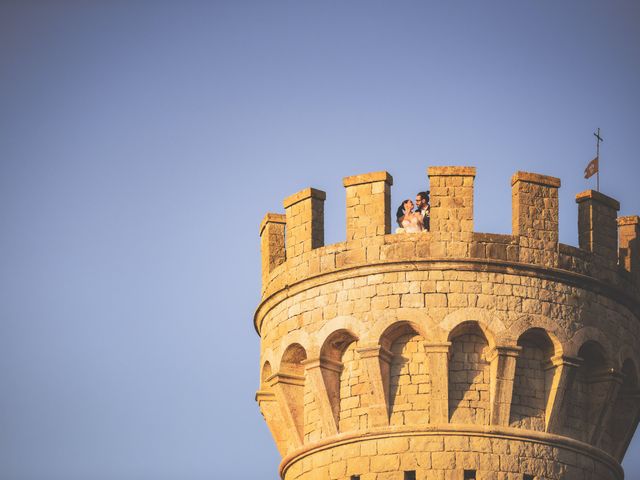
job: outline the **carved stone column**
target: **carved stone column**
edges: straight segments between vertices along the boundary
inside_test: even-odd
[[[633,411],[629,417],[632,419],[627,425],[623,436],[621,437],[624,439],[616,449],[614,453],[614,457],[621,462],[635,433],[637,427],[640,422],[640,390],[635,390],[635,391],[623,393],[628,399],[630,404],[633,405]]]
[[[274,392],[277,402],[280,406],[282,418],[285,427],[289,433],[288,435],[291,442],[295,447],[301,446],[303,442],[303,405],[304,385],[305,377],[303,376],[285,373],[276,373],[270,377],[269,382],[270,389]]]
[[[275,393],[265,390],[261,390],[256,393],[256,398],[261,412],[273,437],[279,452],[282,456],[286,455],[287,451],[295,446],[295,443],[290,441],[288,432],[285,427],[284,421],[282,417]]]
[[[592,380],[592,383],[602,383],[606,384],[605,389],[606,393],[597,409],[598,415],[594,426],[589,434],[590,443],[595,446],[599,444],[605,429],[609,421],[613,407],[624,378],[621,372],[612,369],[608,369]]]
[[[496,346],[489,356],[490,368],[490,425],[497,425],[508,426],[509,423],[517,358],[522,348],[517,346]]]
[[[427,356],[428,370],[431,381],[431,401],[429,406],[430,414],[430,422],[434,424],[441,423],[449,423],[448,390],[448,356],[451,343],[446,342],[439,344],[429,344],[425,345],[425,351]]]
[[[339,377],[342,370],[342,364],[330,360],[325,358],[318,358],[316,359],[308,359],[302,362],[305,366],[306,376],[314,393],[316,403],[320,412],[324,437],[335,435],[338,431],[337,424],[337,418],[338,412],[336,408],[339,404]],[[329,378],[330,382],[325,381],[326,376],[332,377],[337,375],[338,379],[338,385],[337,390],[333,387],[329,387],[335,383],[335,378]]]
[[[580,359],[572,357],[558,355],[551,358],[548,366],[545,370],[553,370],[552,382],[545,411],[545,431],[552,433],[559,433],[562,426],[563,415],[566,402],[565,403],[566,392],[570,390],[576,375],[577,369],[581,363]]]
[[[361,360],[364,364],[368,377],[370,400],[368,415],[369,415],[369,426],[374,427],[385,426],[389,425],[389,404],[388,400],[389,366],[391,359],[391,353],[386,349],[378,344],[374,346],[364,347],[357,350]],[[382,375],[384,371],[387,375]]]

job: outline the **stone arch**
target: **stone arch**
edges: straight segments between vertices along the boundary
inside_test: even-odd
[[[520,317],[506,330],[497,336],[497,340],[499,344],[516,344],[519,338],[528,330],[535,328],[543,330],[553,345],[554,349],[554,355],[563,355],[566,349],[567,339],[566,334],[557,321],[543,315],[528,314]]]
[[[273,373],[270,362],[267,359],[263,364],[260,375],[260,391],[269,391],[270,389],[269,384],[268,386],[268,381],[271,377]]]
[[[608,369],[607,349],[597,340],[593,340],[593,335],[587,335],[587,331],[578,338],[587,338],[578,348],[577,355],[580,360],[572,385],[567,397],[568,407],[565,411],[564,428],[566,433],[584,442],[591,442],[594,432],[600,427],[599,420],[603,410],[606,406],[609,375],[604,375]],[[575,335],[570,344],[573,350],[577,344]]]
[[[571,337],[567,343],[566,351],[566,355],[574,357],[579,357],[581,348],[590,341],[596,342],[604,356],[608,367],[612,366],[610,361],[613,357],[612,353],[614,350],[612,345],[609,339],[602,331],[597,328],[588,326],[580,329]]]
[[[447,340],[451,342],[448,366],[448,387],[449,419],[451,423],[459,423],[485,425],[489,424],[490,407],[489,403],[490,387],[490,368],[488,359],[490,344],[485,334],[486,326],[484,330],[478,321],[466,321],[458,323],[449,333]]]
[[[320,350],[320,360],[322,375],[331,409],[338,431],[347,431],[357,429],[362,421],[366,422],[367,411],[363,407],[362,403],[364,399],[367,388],[360,385],[366,380],[357,350],[358,337],[352,331],[343,328],[332,332],[325,339]]]
[[[322,350],[326,348],[327,340],[337,332],[342,331],[348,332],[352,336],[359,339],[366,331],[366,329],[360,320],[352,316],[338,316],[329,321],[314,335],[315,339],[310,348],[310,353],[314,353],[309,358],[318,357],[323,355]]]
[[[403,322],[410,323],[420,335],[424,337],[427,342],[436,342],[441,341],[446,332],[437,333],[440,328],[432,318],[423,310],[417,309],[402,308],[396,310],[391,313],[387,310],[373,312],[373,326],[365,331],[362,336],[362,341],[369,343],[380,343],[380,340],[387,330],[398,323]]]
[[[424,424],[429,422],[429,404],[431,387],[425,347],[425,334],[421,326],[409,321],[398,321],[388,326],[379,339],[381,351],[380,365],[388,410],[390,425]]]
[[[526,329],[517,337],[517,344],[521,349],[516,361],[516,366],[510,415],[509,426],[539,431],[545,431],[546,414],[555,370],[552,363],[552,358],[560,354],[562,347],[558,341],[554,342],[551,336],[546,330],[538,327]]]
[[[297,344],[303,348],[307,356],[312,357],[309,354],[313,347],[311,339],[308,333],[303,330],[294,330],[285,335],[281,340],[277,351],[283,353],[279,356],[278,363],[272,362],[272,367],[278,371],[281,371],[281,362],[287,349],[292,345]]]
[[[637,353],[629,344],[624,344],[618,349],[618,353],[615,358],[615,368],[621,371],[623,370],[623,367],[626,362],[630,361],[634,368],[640,364]]]
[[[282,386],[281,387],[279,376],[273,372],[271,351],[263,355],[264,360],[260,371],[260,385],[259,389],[256,393],[256,397],[262,414],[273,436],[279,451],[284,455],[286,452],[299,446],[300,442],[296,433],[295,422],[286,420],[292,419],[289,406],[280,394]]]
[[[594,369],[602,369],[607,368],[609,362],[606,349],[599,341],[590,339],[583,343],[578,351],[578,357],[582,360],[582,364],[590,367]]]
[[[390,350],[391,345],[401,336],[411,333],[424,337],[426,336],[426,332],[423,326],[412,321],[400,320],[387,325],[383,332],[378,337],[378,341],[379,345],[387,350]]]
[[[263,372],[264,366],[268,363],[271,370],[271,374],[277,370],[279,363],[276,359],[273,350],[270,348],[264,351],[261,356],[262,366],[260,372],[261,385],[264,377]]]
[[[496,344],[496,336],[506,330],[504,322],[496,312],[489,312],[484,309],[474,308],[464,308],[453,312],[447,315],[438,325],[441,331],[445,333],[447,337],[440,340],[443,341],[448,341],[451,337],[452,332],[462,325],[470,322],[475,323],[482,332],[492,350]]]
[[[304,377],[304,362],[307,358],[306,349],[298,343],[291,343],[286,349],[283,354],[281,359],[279,372],[282,374],[295,375]]]
[[[356,335],[352,330],[345,328],[341,328],[331,332],[323,341],[320,351],[320,358],[330,360],[334,362],[339,362],[347,348],[350,344],[358,339]]]
[[[281,396],[289,410],[292,421],[301,439],[304,431],[304,406],[305,384],[305,368],[304,364],[307,359],[307,353],[303,346],[298,343],[292,343],[284,351],[280,361],[279,370],[277,374],[277,382]]]
[[[634,419],[637,417],[639,409],[638,400],[638,390],[639,382],[637,365],[630,355],[622,363],[621,370],[622,378],[607,427],[605,438],[602,447],[617,459],[621,461],[635,429]]]

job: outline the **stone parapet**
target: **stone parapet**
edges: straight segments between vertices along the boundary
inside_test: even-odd
[[[444,167],[429,167],[427,171],[430,180],[431,216],[432,248],[435,253],[440,255],[463,256],[468,255],[467,244],[473,231],[473,209],[474,181],[477,170],[473,167],[448,166]]]
[[[303,254],[324,245],[324,202],[326,198],[325,192],[312,188],[306,188],[286,198],[283,202],[286,219],[286,248],[287,256],[292,258]]]
[[[391,210],[390,187],[393,183],[393,179],[387,171],[378,172],[347,177],[342,180],[346,191],[346,221],[347,241],[391,233]]]
[[[520,261],[553,267],[557,265],[558,236],[559,232],[558,225],[559,211],[558,190],[561,181],[554,177],[526,172],[518,172],[511,178],[512,192],[512,234],[517,237],[520,245]]]
[[[394,179],[385,171],[347,177],[343,180],[347,196],[347,243],[324,247],[324,192],[311,188],[305,189],[287,198],[284,202],[286,213],[285,253],[279,245],[282,238],[281,217],[266,216],[261,229],[270,224],[270,234],[263,239],[263,294],[282,281],[291,281],[321,272],[374,261],[453,258],[480,258],[511,261],[567,270],[591,276],[616,284],[622,283],[619,278],[618,256],[629,271],[635,252],[639,250],[631,239],[635,231],[632,223],[619,223],[616,230],[615,211],[620,207],[616,200],[594,191],[583,192],[576,197],[579,204],[580,249],[558,243],[558,189],[561,181],[554,177],[519,171],[512,178],[513,234],[505,235],[473,232],[473,181],[476,173],[474,167],[429,167],[428,172],[431,182],[431,232],[390,235],[392,213],[390,189]],[[617,231],[621,232],[619,253],[616,243]]]
[[[286,260],[285,245],[285,228],[286,220],[285,215],[281,214],[267,213],[261,222],[260,229],[262,260],[262,276],[263,284],[267,283],[269,274]]]
[[[322,226],[324,192],[306,189],[285,200],[285,215],[268,214],[260,225],[264,290],[253,321],[261,339],[261,381],[256,400],[283,458],[281,473],[284,480],[338,479],[385,480],[405,478],[463,479],[542,478],[550,480],[622,480],[621,462],[640,418],[640,299],[639,216],[622,217],[612,226],[618,202],[595,192],[579,194],[581,248],[558,243],[558,179],[520,171],[512,178],[513,233],[505,234],[473,232],[473,181],[476,170],[469,167],[431,167],[432,231],[412,234],[388,234],[391,176],[385,172],[347,177],[347,241],[323,246]],[[617,228],[618,245],[614,243],[611,228]]]
[[[550,176],[534,173],[519,171],[512,176],[511,181],[511,185],[514,186],[518,182],[528,183],[550,188],[559,188],[561,185],[561,180],[558,178]]]
[[[627,216],[618,218],[619,256],[619,262],[622,267],[631,274],[636,283],[640,286],[640,217],[636,215],[634,216]]]
[[[345,177],[343,179],[343,186],[348,187],[360,185],[365,184],[369,184],[381,182],[389,185],[393,185],[393,178],[388,172],[384,171],[375,172]]]
[[[618,238],[617,213],[621,207],[618,201],[597,191],[587,190],[576,195],[576,201],[578,205],[578,231],[580,248],[592,252],[605,263],[616,264],[618,260]]]
[[[519,244],[517,237],[509,235],[473,233],[471,240],[467,242],[457,241],[457,245],[463,243],[465,254],[460,256],[444,255],[440,252],[433,252],[432,232],[412,234],[391,234],[329,245],[314,249],[293,259],[290,259],[271,270],[263,286],[263,299],[282,289],[311,278],[332,273],[338,274],[357,267],[395,265],[399,262],[409,264],[427,264],[435,262],[452,261],[461,264],[467,263],[478,269],[483,269],[483,263],[538,272],[548,268],[548,275],[576,275],[589,277],[593,283],[606,282],[609,289],[619,290],[621,295],[633,295],[639,281],[630,282],[626,272],[615,265],[604,266],[595,260],[591,252],[564,244],[558,244],[556,267],[549,267],[521,261],[521,251],[524,247]],[[629,247],[620,254],[625,256],[627,251],[636,251]],[[632,261],[630,256],[628,262],[631,269]]]

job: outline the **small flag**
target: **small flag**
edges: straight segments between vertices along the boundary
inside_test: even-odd
[[[599,157],[595,157],[587,166],[584,172],[584,178],[587,179],[594,175],[594,174],[598,172],[599,166]]]

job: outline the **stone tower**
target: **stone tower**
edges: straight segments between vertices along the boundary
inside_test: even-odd
[[[261,384],[255,397],[283,459],[279,471],[283,479],[410,480],[415,479],[482,480],[621,480],[624,475],[620,464],[640,418],[638,371],[640,361],[640,217],[617,217],[619,202],[592,189],[577,195],[579,248],[558,243],[558,178],[518,171],[512,178],[512,235],[475,233],[473,211],[475,167],[429,167],[431,194],[431,232],[392,234],[390,191],[393,179],[386,171],[346,177],[346,242],[324,246],[324,192],[309,187],[284,200],[285,214],[266,214],[260,228],[262,255],[262,298],[253,320],[261,339]]]

